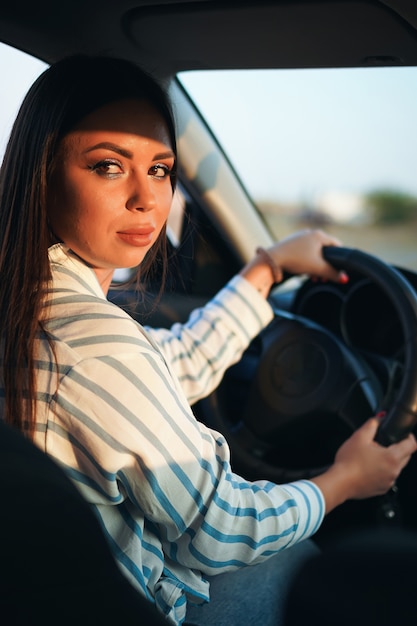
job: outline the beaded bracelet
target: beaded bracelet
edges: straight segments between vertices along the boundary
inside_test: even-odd
[[[283,277],[283,273],[281,269],[277,264],[272,256],[267,250],[262,247],[256,247],[256,254],[262,257],[267,264],[270,268],[274,279],[274,283],[280,283]]]

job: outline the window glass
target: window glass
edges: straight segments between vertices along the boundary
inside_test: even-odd
[[[278,238],[303,226],[320,226],[340,237],[345,245],[357,247],[378,255],[390,262],[417,269],[417,248],[416,244],[417,184],[415,153],[417,134],[415,119],[417,108],[417,68],[391,67],[387,68],[301,70],[226,71],[181,73],[179,78],[212,128],[250,194]]]
[[[47,64],[34,57],[7,45],[0,43],[0,56],[1,78],[2,83],[0,103],[0,161],[2,160],[12,125],[24,96],[31,85],[38,75],[46,69]]]

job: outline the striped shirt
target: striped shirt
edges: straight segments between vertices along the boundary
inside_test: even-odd
[[[52,341],[52,348],[43,334],[37,342],[37,444],[58,461],[96,511],[115,558],[128,579],[175,624],[183,622],[187,602],[205,602],[210,596],[205,577],[257,562],[315,533],[324,515],[323,495],[311,481],[298,481],[284,486],[265,481],[249,482],[231,472],[229,447],[222,435],[197,422],[190,406],[218,386],[226,368],[238,360],[252,338],[274,317],[270,305],[243,277],[234,277],[207,306],[195,311],[186,324],[176,324],[169,330],[144,328],[104,296],[93,270],[61,244],[51,247],[52,287],[48,297],[46,329]]]

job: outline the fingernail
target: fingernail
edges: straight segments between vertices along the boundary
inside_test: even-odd
[[[386,411],[381,411],[377,413],[375,417],[381,419],[386,416]]]
[[[339,283],[341,284],[345,284],[349,282],[349,278],[347,274],[345,272],[341,272],[339,276]]]

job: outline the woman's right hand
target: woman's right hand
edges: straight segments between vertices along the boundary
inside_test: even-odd
[[[326,513],[345,501],[351,499],[362,499],[384,494],[393,486],[402,469],[406,466],[412,455],[417,449],[417,443],[413,433],[403,440],[388,447],[383,447],[374,440],[380,422],[378,418],[371,418],[366,422],[347,440],[343,443],[336,453],[334,463],[326,472],[312,479],[322,491],[326,502]]]
[[[344,283],[349,279],[344,271],[336,269],[323,258],[323,246],[341,246],[340,240],[319,229],[306,229],[292,234],[277,242],[266,250],[259,248],[256,256],[247,264],[242,269],[240,273],[247,280],[262,294],[267,297],[274,282],[281,282],[284,272],[292,274],[306,274],[313,278],[319,278]]]
[[[346,278],[346,274],[342,271],[336,269],[325,260],[322,252],[324,246],[338,246],[342,245],[341,241],[333,236],[319,229],[305,229],[294,233],[281,240],[267,250],[269,255],[280,269],[290,274],[306,274],[311,277],[338,282],[345,282]]]

